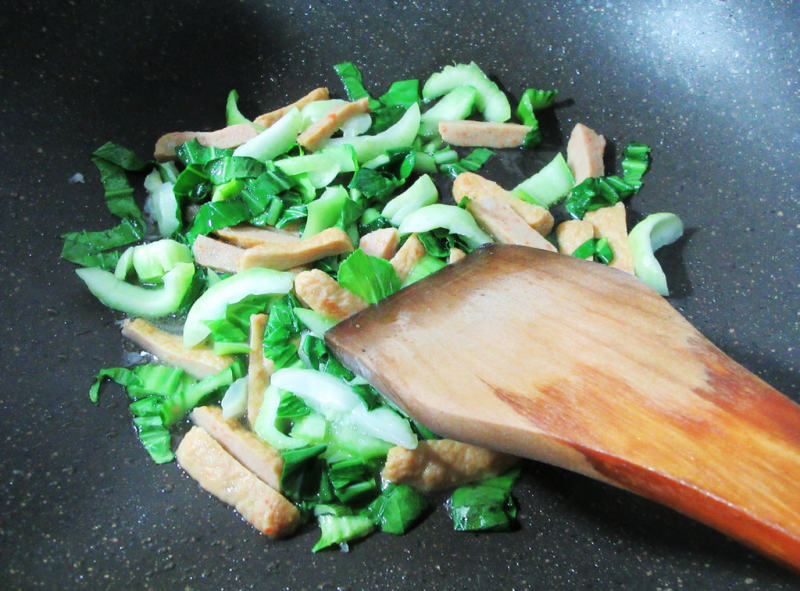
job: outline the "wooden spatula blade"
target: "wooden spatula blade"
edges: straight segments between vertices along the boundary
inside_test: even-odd
[[[667,301],[635,278],[597,264],[525,247],[492,245],[338,324],[325,335],[328,343],[344,363],[365,378],[415,418],[439,434],[564,467],[656,500],[710,525],[795,568],[800,568],[800,407],[730,359],[693,328]]]

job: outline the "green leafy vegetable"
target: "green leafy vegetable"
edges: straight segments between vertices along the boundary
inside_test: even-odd
[[[369,107],[372,112],[380,107],[381,103],[370,96],[363,84],[360,70],[351,62],[344,62],[335,65],[334,70],[339,77],[343,85],[349,100],[356,101],[362,98],[367,97],[369,101]]]
[[[464,172],[473,172],[478,170],[493,156],[494,151],[484,148],[476,148],[467,156],[455,163],[441,166],[442,171],[446,172],[452,176],[455,177]]]
[[[317,520],[321,530],[321,536],[319,540],[311,550],[315,552],[336,544],[343,544],[351,540],[360,538],[369,534],[373,529],[373,524],[369,517],[356,515],[344,515],[340,516],[326,515],[320,515]]]
[[[463,531],[482,530],[498,531],[512,529],[516,515],[516,506],[511,495],[511,489],[519,473],[519,468],[501,476],[483,481],[477,484],[460,487],[454,491],[449,501],[450,510],[454,525],[454,529]]]
[[[408,485],[389,483],[375,500],[369,505],[367,512],[371,519],[383,532],[395,534],[403,534],[420,518],[429,505],[427,499]]]
[[[349,255],[340,265],[337,279],[341,286],[355,293],[370,303],[375,303],[397,291],[400,287],[402,282],[391,264],[387,260],[367,255],[359,248]]]

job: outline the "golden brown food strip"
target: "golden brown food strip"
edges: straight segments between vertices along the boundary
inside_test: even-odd
[[[401,280],[405,281],[413,268],[427,253],[421,241],[417,238],[416,234],[412,234],[405,242],[391,259],[390,262]]]
[[[483,195],[470,200],[467,205],[467,209],[482,228],[490,234],[499,242],[507,244],[517,244],[547,250],[556,251],[555,247],[533,228],[506,203],[492,196]]]
[[[253,122],[257,125],[267,128],[278,120],[290,110],[295,107],[300,110],[309,103],[320,100],[327,100],[329,97],[329,90],[325,87],[321,87],[313,90],[294,103],[288,105],[268,113],[263,114],[255,118]]]
[[[204,235],[198,235],[192,245],[192,252],[195,262],[202,266],[228,273],[236,273],[238,269],[238,262],[246,251],[236,246],[217,240],[208,237]]]
[[[196,138],[201,145],[222,148],[234,148],[244,143],[257,135],[258,131],[249,124],[243,123],[228,126],[224,128],[208,132],[187,131],[167,133],[159,138],[155,144],[154,153],[155,159],[161,161],[171,160],[176,157],[175,148],[179,145]]]
[[[280,492],[280,479],[283,467],[283,459],[280,453],[257,437],[253,432],[246,429],[236,420],[223,418],[221,408],[217,406],[201,406],[192,410],[190,417],[193,423],[207,432],[229,453],[246,468],[252,472],[260,479],[274,489]]]
[[[361,237],[359,244],[359,248],[368,255],[390,260],[396,253],[399,242],[399,234],[397,228],[382,228],[368,233]]]
[[[297,233],[285,231],[270,227],[261,227],[244,224],[236,226],[218,229],[214,233],[221,238],[226,241],[242,248],[248,248],[262,244],[294,244],[300,241],[300,237]]]
[[[556,235],[559,252],[563,254],[571,256],[576,249],[590,239],[594,237],[594,228],[591,223],[585,220],[568,220],[559,224],[556,230]],[[594,259],[591,254],[585,259],[590,260]]]
[[[454,247],[450,249],[449,254],[448,260],[448,264],[452,264],[461,260],[466,257],[466,253],[462,250]]]
[[[347,103],[331,111],[311,125],[298,136],[297,143],[310,151],[314,151],[320,148],[323,142],[332,136],[347,120],[356,115],[370,112],[368,98],[365,97],[356,101]]]
[[[438,125],[439,134],[444,142],[457,146],[477,146],[493,148],[508,148],[521,146],[524,142],[526,135],[531,131],[532,127],[514,123],[503,123],[483,121],[463,120],[441,121]]]
[[[606,142],[605,138],[583,124],[577,123],[570,136],[567,146],[567,162],[574,175],[576,185],[590,177],[599,177],[604,175],[603,155]]]
[[[122,334],[153,355],[165,364],[180,368],[195,378],[202,378],[220,372],[232,364],[235,359],[231,356],[215,354],[211,349],[200,347],[189,349],[184,349],[181,335],[166,332],[156,327],[144,319],[124,319],[122,326]]]
[[[272,538],[284,537],[293,532],[301,520],[297,508],[277,491],[263,482],[234,458],[202,428],[194,426],[186,434],[177,448],[176,457],[181,467],[207,491],[222,501],[232,506],[250,523],[257,529]]]
[[[296,243],[278,244],[262,244],[246,249],[238,262],[238,271],[254,267],[263,267],[279,270],[285,270],[312,262],[325,257],[347,253],[353,251],[353,245],[347,233],[340,228],[328,228],[317,234]]]
[[[453,184],[453,193],[454,199],[458,204],[465,197],[474,198],[485,195],[497,198],[511,206],[517,214],[521,216],[528,224],[543,236],[549,234],[554,224],[554,218],[547,209],[537,205],[523,201],[504,189],[498,184],[475,173],[466,172],[458,175]]]
[[[421,441],[413,451],[398,446],[390,449],[382,473],[382,477],[391,482],[407,484],[423,492],[430,492],[454,487],[502,474],[519,461],[516,457],[477,446],[448,439]]]
[[[247,418],[249,425],[253,427],[260,411],[263,400],[264,391],[269,384],[270,377],[274,370],[274,362],[270,359],[265,359],[263,351],[263,342],[268,316],[264,314],[255,314],[250,316],[250,325],[248,363],[248,383]]]
[[[295,294],[302,303],[313,310],[327,315],[339,320],[343,319],[367,307],[368,303],[356,294],[342,287],[330,276],[318,269],[299,273],[295,278],[294,285]]]
[[[633,274],[634,272],[633,258],[628,243],[628,235],[626,221],[626,211],[623,203],[619,202],[614,205],[587,212],[583,219],[592,224],[594,231],[594,237],[599,238],[603,237],[607,238],[614,257],[608,265]]]

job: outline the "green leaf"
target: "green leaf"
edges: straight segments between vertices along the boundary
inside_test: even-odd
[[[319,515],[318,520],[321,531],[321,536],[319,540],[311,550],[315,552],[335,544],[342,544],[348,541],[366,536],[373,530],[373,524],[369,517],[357,515],[344,515],[340,516],[326,515]]]
[[[513,526],[516,515],[516,506],[511,496],[511,488],[519,473],[518,468],[502,476],[483,481],[477,484],[461,487],[454,491],[449,501],[450,510],[454,525],[454,529],[464,531],[484,530],[497,531],[508,530]]]
[[[340,265],[337,279],[339,284],[360,296],[369,303],[375,303],[397,291],[401,286],[402,282],[389,261],[368,255],[359,248],[350,255]]]
[[[375,524],[384,532],[395,534],[403,534],[417,521],[428,507],[427,499],[408,485],[389,483],[379,496],[367,507],[367,513]]]
[[[334,65],[334,69],[343,84],[347,96],[350,101],[356,101],[367,96],[369,103],[369,107],[372,112],[380,107],[381,103],[370,96],[363,84],[360,70],[351,62],[345,62]]]
[[[385,106],[390,107],[397,106],[401,107],[405,110],[412,104],[420,101],[419,82],[418,78],[417,79],[403,80],[393,82],[388,91],[379,98],[380,102]]]
[[[326,482],[327,478],[327,472],[324,468],[324,463],[319,457],[327,448],[325,443],[292,449],[286,449],[281,451],[284,463],[280,479],[280,489],[286,495],[295,500],[311,500],[319,502],[333,501],[333,495],[326,492],[330,483]]]
[[[464,172],[473,172],[478,170],[494,155],[493,151],[486,148],[476,148],[467,156],[455,163],[442,165],[440,169],[454,177]]]

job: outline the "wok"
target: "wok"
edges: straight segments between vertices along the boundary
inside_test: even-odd
[[[224,124],[224,99],[231,87],[240,91],[242,111],[251,116],[278,106],[321,84],[341,94],[331,66],[349,59],[361,66],[367,88],[380,95],[395,78],[423,78],[446,63],[475,60],[516,99],[526,87],[559,88],[560,104],[542,122],[546,139],[541,149],[495,158],[484,172],[508,186],[547,163],[579,120],[604,133],[618,150],[633,139],[653,146],[653,164],[641,192],[630,201],[632,223],[655,210],[679,213],[688,229],[683,239],[660,254],[673,291],[672,304],[728,354],[795,400],[800,400],[798,357],[798,163],[800,107],[797,42],[800,8],[791,2],[574,3],[570,2],[312,2],[35,2],[2,8],[1,145],[3,328],[0,410],[0,587],[353,589],[649,589],[661,588],[796,589],[798,576],[705,527],[650,502],[577,475],[543,465],[530,463],[514,492],[521,508],[518,531],[479,535],[454,532],[442,508],[405,536],[375,535],[341,552],[309,553],[318,533],[310,528],[284,543],[266,540],[172,465],[154,466],[132,433],[124,394],[110,386],[96,408],[85,396],[95,370],[125,362],[115,314],[101,307],[77,280],[71,264],[58,260],[61,232],[111,226],[89,153],[109,139],[148,155],[158,134],[178,129],[213,129]],[[87,183],[67,182],[78,171]]]

